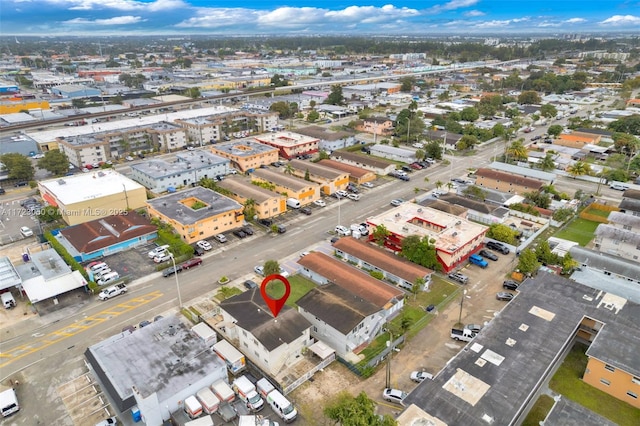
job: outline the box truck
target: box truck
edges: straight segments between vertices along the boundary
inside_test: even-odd
[[[246,376],[240,376],[234,380],[232,388],[236,393],[241,400],[245,402],[248,408],[253,411],[261,411],[264,407],[264,402],[261,396],[257,393],[256,388]]]
[[[207,414],[211,414],[215,413],[218,409],[220,402],[214,393],[208,388],[203,388],[196,393],[196,397],[202,406],[205,413]]]
[[[203,408],[202,406],[195,396],[191,395],[184,400],[184,411],[191,419],[195,419],[203,414]]]
[[[214,424],[213,420],[210,415],[208,415],[194,420],[192,420],[185,423],[184,422],[184,426],[214,426]]]
[[[19,411],[20,409],[17,397],[14,388],[10,388],[0,392],[0,410],[2,417],[7,417]]]
[[[275,387],[265,378],[261,378],[261,379],[257,381],[256,385],[258,393],[263,397],[266,398],[269,393],[274,390],[275,390]]]
[[[232,402],[235,398],[235,393],[227,383],[222,380],[220,380],[211,385],[211,389],[221,402]]]

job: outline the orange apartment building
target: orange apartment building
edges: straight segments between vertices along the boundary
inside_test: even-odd
[[[224,194],[238,202],[244,206],[247,200],[253,200],[254,204],[254,208],[259,219],[270,218],[286,212],[286,197],[282,195],[268,190],[251,183],[250,179],[242,177],[231,177],[223,180],[217,183],[218,187],[224,190]]]
[[[384,136],[388,136],[392,135],[394,130],[393,121],[387,118],[383,117],[372,117],[361,120],[358,120],[356,126],[356,130],[362,132]]]
[[[288,198],[295,198],[303,205],[307,205],[320,198],[320,187],[317,183],[311,182],[279,172],[275,172],[268,169],[257,169],[251,175],[251,180],[265,184],[271,187],[270,189]]]
[[[310,181],[320,185],[320,189],[324,195],[329,195],[339,190],[345,189],[349,182],[349,173],[341,171],[315,163],[302,160],[292,160],[288,163],[293,169],[293,175],[306,180],[307,174]]]
[[[349,174],[349,178],[350,182],[357,185],[361,184],[365,182],[370,182],[375,180],[376,176],[375,172],[362,168],[337,161],[335,160],[325,159],[318,162],[317,164],[334,169],[335,170],[341,171]]]
[[[535,179],[509,173],[486,168],[481,168],[476,171],[476,185],[481,187],[508,193],[517,194],[521,194],[534,191],[539,192],[545,184],[542,181]]]
[[[211,152],[222,157],[227,158],[231,161],[232,166],[241,171],[245,172],[260,168],[261,165],[266,165],[278,161],[278,155],[279,151],[274,147],[257,142],[251,139],[242,139],[240,140],[217,144],[210,147]]]

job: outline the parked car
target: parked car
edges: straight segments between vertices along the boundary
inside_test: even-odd
[[[335,231],[338,235],[343,236],[349,236],[351,233],[351,231],[347,228],[345,226],[339,225],[337,227],[336,225]]]
[[[236,236],[241,239],[245,238],[247,235],[244,231],[240,229],[237,229],[231,232]]]
[[[313,204],[319,207],[325,207],[326,205],[325,201],[318,199],[313,202]]]
[[[242,229],[242,230],[246,235],[250,236],[254,235],[254,233],[253,229],[249,226],[244,226]]]
[[[451,181],[459,184],[466,185],[469,183],[467,180],[460,178],[452,178]]]
[[[360,199],[360,194],[353,193],[349,193],[347,197],[351,200],[355,201],[359,201]]]
[[[201,256],[205,254],[207,252],[199,246],[195,244],[192,246],[194,249],[194,255],[197,256]]]
[[[429,380],[433,379],[433,375],[429,373],[422,371],[413,371],[410,375],[410,379],[415,382],[419,383],[425,380],[429,379]]]
[[[507,290],[517,290],[517,289],[519,285],[518,283],[512,280],[505,280],[503,283],[503,288]]]
[[[369,235],[369,228],[367,224],[365,223],[360,223],[359,230],[362,236],[366,236]]]
[[[274,222],[270,219],[259,219],[258,222],[262,225],[268,227],[270,227],[273,223]]]
[[[139,328],[143,328],[151,324],[151,321],[145,320],[144,320],[139,323]]]
[[[182,268],[185,269],[190,269],[191,267],[200,266],[198,265],[202,264],[202,259],[195,257],[193,258],[188,260],[182,264]]]
[[[394,199],[389,203],[393,206],[399,206],[404,203],[404,200],[400,199]]]
[[[389,388],[385,388],[382,395],[382,398],[387,401],[394,402],[400,404],[402,404],[403,400],[406,398],[407,394],[401,390]]]
[[[148,252],[148,257],[152,259],[165,252],[166,252],[169,247],[169,245],[161,245],[163,246],[158,246]]]
[[[503,244],[499,242],[494,241],[490,241],[486,243],[486,247],[492,250],[494,250],[506,255],[510,253],[510,251],[508,247],[507,247]]]
[[[165,252],[153,258],[154,263],[162,263],[166,261],[168,261],[173,257],[167,252]]]
[[[409,163],[409,167],[416,170],[422,170],[423,168],[418,162],[414,162],[410,164]]]
[[[226,243],[227,241],[227,239],[224,234],[218,234],[213,237],[219,242],[222,243]]]
[[[257,283],[252,280],[245,280],[243,284],[246,289],[249,290],[253,289],[258,287]]]
[[[113,416],[113,417],[108,418],[101,421],[95,424],[95,426],[113,426],[117,425],[117,417]]]
[[[20,232],[24,237],[28,237],[33,236],[33,231],[28,227],[26,226],[24,226],[20,228]]]
[[[354,193],[359,193],[359,191],[357,187],[354,184],[350,183],[347,186],[347,191]]]
[[[343,190],[340,190],[336,191],[336,193],[339,197],[346,198],[348,196],[348,192]]]
[[[372,188],[374,187],[373,183],[369,182],[365,182],[360,185],[367,188]]]
[[[478,254],[483,257],[493,261],[497,261],[498,260],[498,256],[492,252],[488,250],[483,249],[479,251]]]
[[[197,242],[196,245],[206,251],[208,251],[212,249],[212,245],[207,241],[205,240],[201,240]]]
[[[123,294],[127,292],[127,288],[125,284],[118,284],[113,286],[106,288],[100,292],[98,296],[100,300],[106,300],[121,294]]]
[[[448,277],[453,280],[462,284],[467,284],[469,280],[469,278],[465,275],[461,273],[457,272],[453,272],[448,274]]]
[[[498,292],[496,295],[496,299],[502,301],[509,301],[513,299],[515,295],[513,293],[507,292]]]
[[[277,231],[280,235],[281,234],[286,232],[286,228],[285,225],[279,224],[277,226]]]
[[[310,215],[312,214],[312,210],[308,207],[304,207],[298,210],[302,213],[306,215]]]

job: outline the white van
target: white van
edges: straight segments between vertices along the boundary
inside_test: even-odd
[[[277,390],[272,390],[267,396],[267,401],[270,405],[274,412],[283,419],[285,423],[289,423],[294,421],[297,416],[297,411],[291,402],[287,399]]]
[[[108,267],[107,263],[101,262],[91,266],[90,271],[94,274],[95,274],[101,270],[109,268]]]
[[[301,207],[301,205],[300,201],[294,198],[288,198],[286,203],[288,207],[289,207],[297,209]]]
[[[7,292],[1,294],[0,296],[2,304],[3,305],[5,309],[10,309],[16,306],[16,302],[11,292],[7,290]]]
[[[116,272],[111,272],[103,276],[97,282],[97,284],[101,286],[104,285],[111,283],[119,279],[120,277],[118,273]]]

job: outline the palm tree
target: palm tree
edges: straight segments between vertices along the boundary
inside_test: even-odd
[[[507,148],[505,154],[517,161],[526,161],[528,157],[528,152],[521,139],[513,141]]]
[[[553,156],[551,153],[547,153],[543,159],[542,159],[538,165],[538,167],[544,171],[547,171],[555,169],[555,164],[553,160]]]
[[[448,182],[446,185],[448,189],[448,191],[451,191],[452,187],[453,189],[454,184],[452,182]]]
[[[439,189],[445,184],[441,181],[439,180],[435,182],[435,187],[436,185],[437,189]]]
[[[589,164],[582,161],[576,161],[576,162],[567,168],[567,172],[575,179],[578,176],[586,175],[590,173],[591,172],[591,168]]]
[[[292,167],[290,163],[287,163],[284,169],[284,173],[287,174],[291,175],[293,174],[295,170],[293,166]]]
[[[255,206],[256,204],[255,200],[251,198],[249,198],[245,200],[244,205],[244,211],[245,221],[248,217],[248,219],[253,219],[256,214]]]

